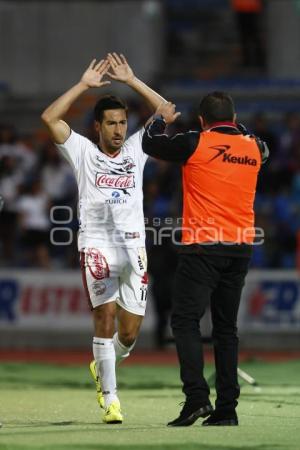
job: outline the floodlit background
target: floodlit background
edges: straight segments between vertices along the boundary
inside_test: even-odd
[[[92,322],[81,284],[76,239],[77,222],[76,215],[77,188],[70,166],[59,155],[42,125],[39,117],[43,109],[58,96],[78,81],[85,68],[94,57],[101,59],[110,51],[124,52],[137,76],[176,104],[182,115],[169,132],[176,132],[199,128],[195,110],[203,94],[216,89],[228,91],[235,98],[239,121],[268,143],[271,153],[269,161],[261,171],[257,191],[256,205],[257,225],[265,230],[265,245],[255,247],[240,314],[241,348],[299,350],[300,313],[300,237],[300,0],[241,1],[219,0],[76,1],[1,1],[0,5],[0,192],[3,202],[0,220],[0,348],[5,349],[90,349]],[[140,348],[173,349],[168,323],[177,250],[167,237],[160,246],[153,245],[153,233],[149,232],[147,241],[151,284],[148,310],[139,342]],[[165,226],[177,227],[181,208],[180,166],[150,159],[145,167],[144,184],[146,226],[158,231]],[[142,100],[127,87],[113,82],[109,89],[88,91],[70,110],[67,120],[74,129],[93,139],[92,108],[98,96],[106,92],[118,93],[128,101],[130,112],[128,134],[132,133],[148,119],[150,113]],[[203,326],[206,334],[210,333],[209,318],[205,318]],[[41,232],[38,240],[33,238],[32,230],[38,228]],[[53,239],[60,245],[49,244],[50,233]]]

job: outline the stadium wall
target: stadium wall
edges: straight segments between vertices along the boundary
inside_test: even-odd
[[[72,349],[89,348],[92,335],[92,319],[82,286],[80,272],[74,271],[50,271],[13,270],[9,271],[0,271],[0,348],[68,348]],[[248,276],[242,299],[239,321],[241,344],[242,348],[279,349],[299,349],[300,321],[300,283],[299,274],[295,271],[251,271]],[[147,312],[139,342],[140,347],[153,347],[153,333],[155,318],[150,292]],[[210,333],[209,315],[206,315],[203,326],[205,335]]]

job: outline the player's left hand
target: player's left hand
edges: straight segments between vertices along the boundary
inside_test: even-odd
[[[114,52],[115,53],[108,53],[107,57],[107,61],[108,61],[110,65],[111,71],[107,72],[107,75],[114,80],[122,82],[127,83],[134,79],[134,74],[126,59],[123,54],[118,55],[118,54]]]

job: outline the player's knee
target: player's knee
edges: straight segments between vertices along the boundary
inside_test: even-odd
[[[115,315],[113,311],[100,309],[95,308],[93,312],[95,330],[97,335],[105,337],[108,336],[112,335],[114,331],[114,327]]]
[[[129,331],[123,331],[120,333],[119,334],[119,339],[122,344],[127,347],[129,347],[133,345],[136,340],[137,336],[137,334],[136,332],[132,330],[127,330]]]

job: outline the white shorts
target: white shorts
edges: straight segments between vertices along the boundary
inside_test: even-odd
[[[98,249],[94,248],[86,248],[81,254],[81,266],[83,282],[90,305],[92,309],[103,304],[114,301],[124,309],[131,313],[143,316],[146,308],[148,280],[147,271],[147,259],[145,247],[136,248],[115,247]]]

